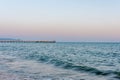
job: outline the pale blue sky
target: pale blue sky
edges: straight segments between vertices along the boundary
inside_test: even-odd
[[[0,37],[12,37],[26,39],[33,39],[48,40],[67,41],[120,41],[120,0],[0,0]]]

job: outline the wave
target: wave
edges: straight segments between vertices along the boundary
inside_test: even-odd
[[[81,71],[91,73],[98,75],[101,75],[106,76],[111,74],[115,75],[115,78],[119,78],[120,80],[120,72],[114,71],[107,71],[99,70],[95,68],[83,65],[81,65],[75,64],[69,61],[65,61],[61,59],[49,56],[45,55],[30,54],[29,56],[26,56],[26,59],[32,59],[45,63],[52,64],[58,67],[65,68],[63,69],[68,69],[76,71]]]

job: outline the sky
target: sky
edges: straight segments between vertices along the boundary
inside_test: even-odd
[[[22,39],[27,40],[47,40],[66,41],[70,41],[74,42],[83,41],[120,41],[120,0],[0,0],[0,37],[5,37]]]

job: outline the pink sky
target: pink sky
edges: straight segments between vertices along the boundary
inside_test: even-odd
[[[95,0],[89,1],[90,0],[81,1],[77,0],[73,1],[72,0],[68,1],[69,0],[63,1],[64,0],[58,1],[54,0],[48,1],[49,0],[43,1],[38,1],[40,0],[32,1],[26,1],[22,0],[18,2],[18,1],[13,0],[9,1],[10,0],[6,0],[4,1],[0,1],[0,10],[1,8],[0,15],[0,37],[9,37],[25,39],[38,39],[42,40],[46,39],[50,40],[67,41],[120,41],[120,13],[119,8],[120,10],[119,0],[108,0],[104,1],[104,0],[99,1]]]

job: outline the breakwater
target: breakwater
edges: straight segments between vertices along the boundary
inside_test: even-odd
[[[56,43],[56,41],[40,41],[36,40],[32,41],[24,40],[0,40],[0,43]]]

